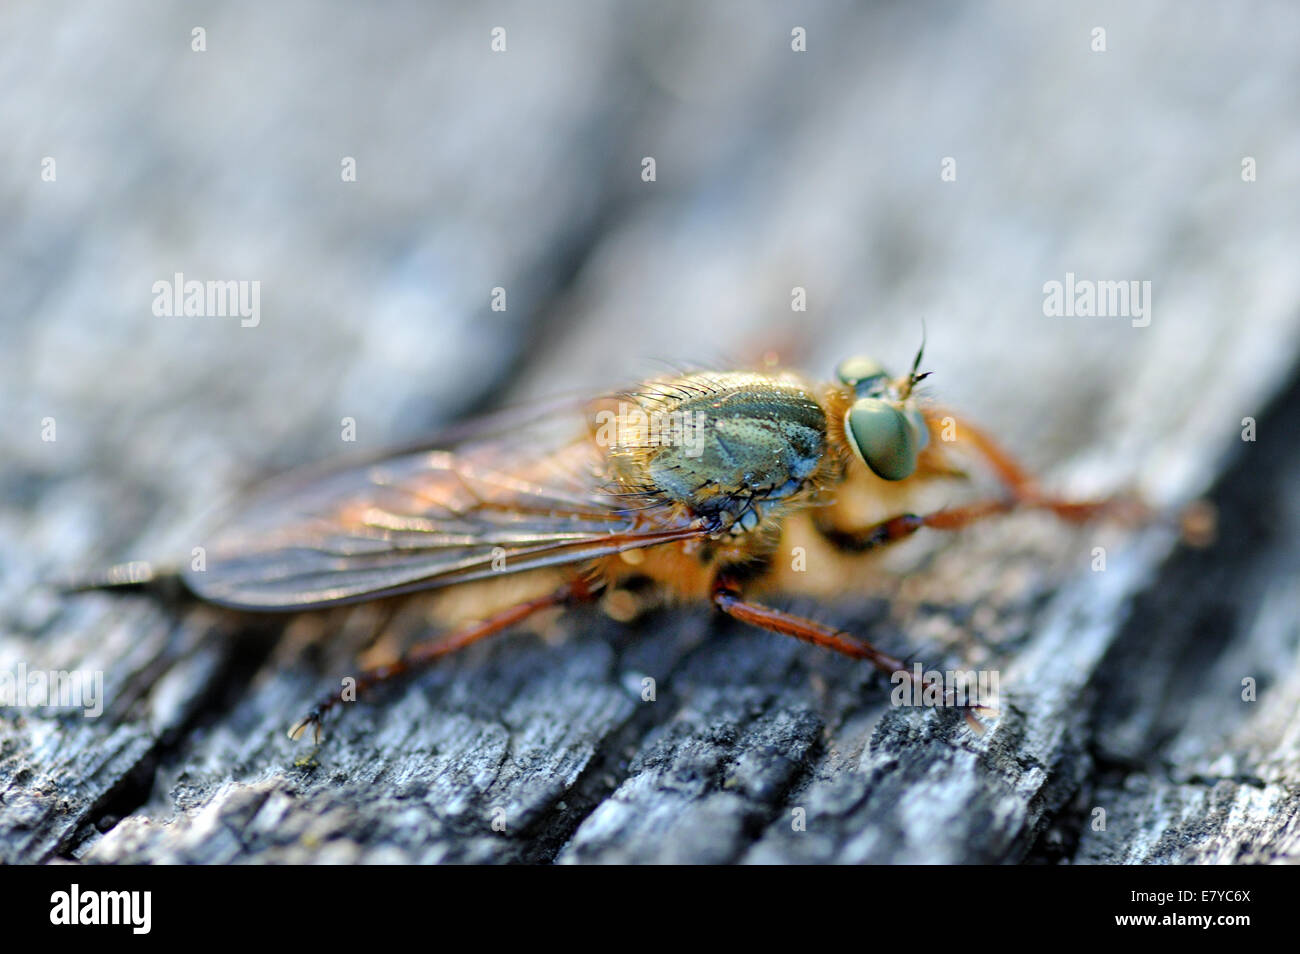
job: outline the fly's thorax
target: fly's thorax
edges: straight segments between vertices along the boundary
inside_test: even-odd
[[[812,392],[797,379],[767,373],[698,373],[649,383],[629,399],[609,448],[609,457],[623,486],[687,508],[694,514],[717,520],[720,526],[751,530],[759,524],[759,513],[771,513],[774,501],[786,503],[806,489],[818,473],[826,469],[827,414]]]

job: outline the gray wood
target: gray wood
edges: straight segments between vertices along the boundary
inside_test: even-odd
[[[30,92],[0,102],[15,159],[0,176],[8,227],[0,233],[0,443],[0,669],[102,670],[109,710],[98,720],[31,709],[0,712],[0,862],[1202,862],[1294,860],[1298,841],[1300,638],[1296,600],[1300,395],[1290,375],[1300,353],[1300,222],[1296,222],[1294,10],[1268,6],[1210,23],[1166,5],[1106,13],[1107,52],[1090,52],[1091,18],[1025,2],[964,19],[936,10],[693,6],[652,15],[606,7],[376,10],[356,22],[286,5],[82,15],[58,26],[47,8],[4,9],[5,64]],[[1059,490],[1083,495],[1132,486],[1171,510],[1212,491],[1222,522],[1216,547],[1190,552],[1168,526],[1067,528],[1026,513],[903,545],[836,601],[793,597],[787,605],[938,667],[998,669],[1004,706],[981,736],[950,711],[898,710],[866,667],[684,607],[623,625],[586,610],[481,646],[329,724],[321,749],[291,743],[284,730],[369,644],[429,631],[417,598],[386,622],[376,606],[265,620],[141,594],[60,594],[42,581],[126,560],[184,558],[214,506],[258,478],[288,466],[408,440],[475,410],[626,381],[666,360],[740,360],[772,345],[819,374],[859,350],[901,367],[912,357],[924,317],[934,394],[988,426]],[[151,284],[174,274],[262,280],[262,323],[153,316]],[[1042,285],[1065,276],[1153,282],[1152,323],[1044,317]],[[358,182],[339,181],[340,157],[357,157]],[[807,288],[809,311],[791,315],[791,287]],[[489,52],[494,25],[508,28],[508,52]],[[194,25],[207,27],[208,52],[190,51]],[[808,29],[808,53],[789,50],[796,25]],[[343,417],[356,419],[357,444],[339,441]],[[939,180],[942,157],[957,158],[957,181]],[[507,288],[507,311],[489,309],[492,287]],[[1242,182],[1242,157],[1258,160],[1258,181]],[[56,182],[38,176],[45,155],[58,160]],[[657,181],[640,179],[645,155],[657,158]],[[1241,440],[1243,417],[1257,420],[1257,441]]]

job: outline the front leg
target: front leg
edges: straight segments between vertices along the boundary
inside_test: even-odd
[[[821,519],[815,519],[814,524],[819,533],[837,548],[849,552],[863,552],[905,539],[924,527],[943,530],[958,530],[985,518],[1023,508],[1048,509],[1064,521],[1082,523],[1101,515],[1112,514],[1132,518],[1145,514],[1145,509],[1127,498],[1111,498],[1095,501],[1075,501],[1053,498],[1026,499],[998,498],[921,515],[905,513],[866,527],[845,530]]]
[[[957,508],[943,510],[924,515],[905,513],[866,527],[847,530],[838,527],[823,519],[815,519],[814,524],[818,532],[838,549],[849,552],[863,552],[906,539],[923,527],[948,530],[955,530],[992,515],[1008,512],[1024,504],[1014,499],[995,499]],[[1091,505],[1075,504],[1077,508]]]
[[[925,525],[946,529],[955,529],[983,516],[1008,511],[1018,506],[1049,510],[1059,518],[1068,522],[1081,523],[1099,516],[1115,516],[1126,520],[1137,521],[1152,517],[1151,510],[1135,496],[1120,494],[1095,500],[1073,500],[1044,493],[1035,477],[986,432],[972,424],[941,409],[929,409],[925,415],[931,430],[932,439],[942,441],[946,427],[953,427],[956,443],[966,445],[986,462],[1007,492],[1007,502],[989,502],[960,509],[964,511],[981,511],[967,516],[953,517],[946,525],[935,514],[935,520]],[[950,514],[957,514],[961,511],[945,511]]]
[[[987,462],[1005,491],[1005,495],[923,515],[904,513],[861,528],[844,529],[821,517],[813,519],[818,532],[839,549],[849,552],[863,552],[908,538],[923,527],[945,530],[959,530],[982,519],[1020,509],[1050,510],[1058,519],[1071,523],[1083,523],[1098,517],[1111,517],[1130,522],[1140,522],[1153,516],[1151,510],[1136,497],[1122,494],[1094,500],[1073,500],[1044,493],[1034,478],[988,435],[974,426],[947,416],[940,418],[942,412],[932,411],[927,414],[932,430],[943,427],[936,421],[947,420],[957,429],[957,442],[967,444]]]

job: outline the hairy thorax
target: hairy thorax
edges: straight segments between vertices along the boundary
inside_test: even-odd
[[[737,372],[691,374],[656,382],[624,401],[607,458],[621,492],[705,521],[712,529],[710,536],[619,555],[604,562],[600,572],[610,584],[643,578],[669,584],[683,598],[707,597],[717,569],[758,564],[767,559],[778,545],[784,516],[808,506],[843,470],[839,455],[828,451],[828,412],[811,388],[795,376]]]

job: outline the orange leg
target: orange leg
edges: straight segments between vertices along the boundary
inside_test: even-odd
[[[945,511],[949,515],[969,511],[968,515],[953,517],[946,523],[941,513],[927,519],[926,525],[938,528],[953,529],[986,515],[1008,511],[1017,506],[1051,510],[1059,518],[1071,522],[1085,522],[1097,516],[1108,515],[1136,521],[1151,516],[1150,509],[1135,497],[1119,495],[1098,500],[1076,501],[1043,494],[1036,479],[987,433],[979,428],[942,410],[930,410],[926,418],[932,422],[950,418],[956,428],[958,442],[965,442],[988,463],[1011,497],[1005,506],[996,501],[964,507],[957,511]]]
[[[982,519],[1026,507],[1049,509],[1062,519],[1072,522],[1084,522],[1098,515],[1115,512],[1127,515],[1121,508],[1127,501],[1123,498],[1081,502],[1048,498],[1020,499],[1010,497],[983,501],[922,515],[904,513],[864,528],[844,530],[823,522],[815,523],[819,532],[839,549],[851,552],[861,552],[890,544],[906,538],[924,527],[943,530],[958,530]]]
[[[982,519],[1022,508],[1047,509],[1063,520],[1073,523],[1083,523],[1102,515],[1135,522],[1151,517],[1151,510],[1137,498],[1121,495],[1095,500],[1078,501],[1044,494],[1039,488],[1036,480],[986,433],[966,422],[957,422],[960,440],[968,444],[987,461],[1007,491],[1007,497],[981,501],[920,516],[908,512],[863,528],[844,530],[827,523],[818,522],[818,531],[837,547],[849,551],[864,551],[905,539],[923,527],[946,530],[956,530]],[[933,422],[947,416],[941,411],[930,411],[928,417]]]
[[[467,628],[412,647],[398,660],[390,664],[364,671],[356,679],[356,690],[362,693],[382,684],[418,671],[449,655],[485,638],[501,632],[544,609],[586,601],[595,595],[580,578],[547,595],[515,605]],[[313,709],[290,730],[289,737],[297,741],[309,725],[313,727],[315,742],[319,742],[322,722],[325,715],[344,700],[339,693],[333,692],[320,700]]]
[[[901,672],[911,684],[914,678],[905,661],[882,651],[865,641],[811,620],[743,599],[740,586],[734,581],[724,576],[715,581],[712,598],[715,605],[730,617],[766,630],[788,636],[868,662],[881,672],[890,675]],[[983,727],[974,716],[974,710],[986,708],[979,705],[962,706],[966,711],[966,720],[976,731],[983,732]]]
[[[819,532],[837,548],[851,552],[860,552],[877,548],[905,539],[924,527],[936,529],[955,530],[986,517],[1010,511],[1023,504],[1012,498],[981,502],[920,516],[910,513],[902,514],[863,528],[845,530],[820,521],[815,524]]]

